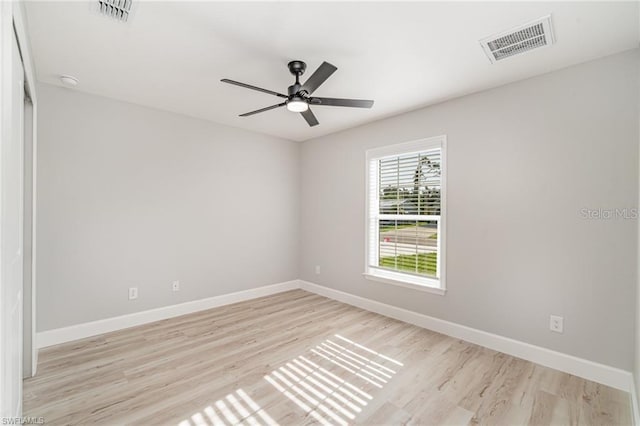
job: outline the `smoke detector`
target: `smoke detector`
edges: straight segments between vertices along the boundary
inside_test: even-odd
[[[98,9],[99,13],[120,21],[125,22],[128,20],[131,10],[132,0],[98,0]]]
[[[549,46],[555,42],[552,27],[551,14],[511,29],[480,40],[480,43],[486,55],[492,63],[523,53],[539,48]]]
[[[69,87],[73,87],[77,86],[79,82],[77,78],[73,76],[67,75],[60,75],[60,80],[64,85]]]

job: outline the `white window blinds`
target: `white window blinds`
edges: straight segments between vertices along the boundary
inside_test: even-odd
[[[368,200],[369,209],[368,226],[368,272],[411,283],[438,287],[442,287],[441,281],[443,265],[442,247],[443,233],[443,142],[439,139],[400,145],[387,148],[377,155],[374,149],[368,156],[369,187]]]

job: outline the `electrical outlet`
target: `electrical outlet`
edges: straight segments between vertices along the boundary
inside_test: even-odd
[[[133,287],[129,288],[129,300],[132,300],[137,299],[138,295],[138,288],[136,287]]]
[[[180,281],[176,280],[177,281],[173,281],[172,285],[172,289],[175,293],[176,292],[180,290]]]
[[[563,317],[559,316],[551,315],[550,318],[550,326],[549,326],[551,331],[559,333],[563,333]]]
[[[319,274],[318,275],[321,273],[321,269],[320,265],[316,265],[315,268],[315,274]]]

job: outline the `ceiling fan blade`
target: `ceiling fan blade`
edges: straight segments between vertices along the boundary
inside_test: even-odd
[[[286,101],[282,103],[278,104],[267,107],[253,111],[239,115],[240,117],[244,117],[248,116],[267,111],[273,109],[281,107],[286,105]]]
[[[310,95],[332,75],[338,68],[327,62],[323,62],[313,74],[309,78],[302,87],[301,90],[306,91]]]
[[[354,107],[359,108],[371,108],[375,102],[372,100],[342,99],[338,98],[331,98],[313,97],[309,99],[309,103],[313,105],[328,106]]]
[[[301,112],[301,114],[307,122],[310,127],[312,127],[318,125],[319,123],[317,119],[311,110],[312,109],[309,109],[305,110],[307,111]]]
[[[286,95],[266,89],[261,88],[247,84],[227,79],[222,79],[221,82],[223,82],[254,90],[262,92],[280,97],[285,98],[287,98],[287,95]]]

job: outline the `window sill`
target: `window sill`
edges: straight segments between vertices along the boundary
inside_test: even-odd
[[[366,279],[385,283],[395,285],[420,291],[422,291],[440,295],[446,295],[446,289],[431,286],[424,284],[418,284],[382,276],[372,273],[368,273],[366,272],[362,274]]]

